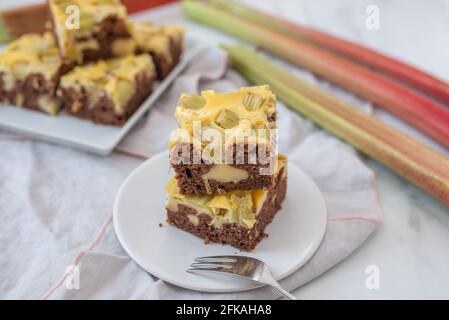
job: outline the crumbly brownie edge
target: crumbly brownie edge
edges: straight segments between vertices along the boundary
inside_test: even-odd
[[[154,76],[150,77],[143,71],[136,75],[135,81],[136,87],[136,92],[125,107],[125,113],[121,115],[116,115],[113,103],[110,97],[104,96],[100,99],[90,108],[90,98],[87,92],[83,90],[79,93],[71,88],[61,88],[61,94],[65,108],[69,114],[85,119],[89,120],[95,123],[100,124],[122,126],[137,110],[146,98],[151,94],[153,85],[155,80]],[[73,110],[74,104],[76,104],[79,103],[80,107],[75,111]]]
[[[70,70],[71,68],[70,64],[63,63],[57,73],[52,79],[48,80],[41,74],[31,73],[23,80],[16,80],[14,87],[10,90],[6,90],[2,72],[0,75],[0,100],[1,102],[13,104],[17,106],[46,113],[38,104],[39,98],[48,97],[57,99],[56,93],[61,76]]]
[[[166,78],[170,72],[174,69],[179,62],[182,54],[183,48],[182,41],[178,41],[172,38],[170,40],[170,62],[167,58],[165,54],[158,53],[154,51],[148,53],[151,55],[155,65],[158,80],[162,80]],[[145,53],[137,49],[137,54]]]
[[[10,103],[15,104],[16,95],[18,90],[17,82],[17,80],[15,85],[12,89],[8,90],[6,88],[4,77],[4,73],[0,73],[0,101],[4,103]]]
[[[235,223],[231,224],[225,224],[220,228],[216,228],[210,224],[212,220],[211,216],[204,214],[200,214],[193,208],[183,205],[178,205],[178,212],[167,210],[167,222],[172,225],[178,228],[201,238],[205,240],[205,243],[213,242],[223,244],[228,244],[241,250],[246,251],[252,251],[256,246],[267,234],[264,232],[266,227],[273,219],[276,214],[280,209],[285,198],[287,189],[287,177],[284,173],[284,169],[282,169],[272,188],[268,192],[267,198],[257,218],[255,226],[251,229],[245,227]],[[198,225],[194,225],[188,218],[189,215],[196,215],[199,221]]]

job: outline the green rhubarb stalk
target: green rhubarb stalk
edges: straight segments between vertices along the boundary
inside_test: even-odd
[[[209,3],[222,9],[235,14],[247,20],[281,33],[299,41],[307,41],[338,53],[363,64],[373,68],[407,83],[412,86],[438,99],[449,105],[449,84],[433,76],[414,67],[365,47],[329,34],[312,29],[260,11],[244,5],[236,1],[228,0],[208,0]]]
[[[269,84],[277,95],[282,100],[291,108],[309,118],[317,124],[349,143],[362,152],[383,164],[449,206],[449,159],[388,125],[348,104],[340,102],[335,98],[330,98],[323,92],[290,75],[288,72],[252,51],[240,46],[225,47],[230,56],[232,65],[249,80],[257,84]],[[303,87],[309,96],[316,94],[338,103],[338,107],[330,108],[331,103],[322,99],[323,104],[317,102],[302,93]],[[337,112],[340,106],[344,106],[344,111]],[[311,95],[309,89],[314,89]]]
[[[332,53],[312,45],[297,41],[279,33],[247,21],[209,5],[194,1],[183,1],[184,10],[191,18],[249,41],[325,78],[375,103],[408,122],[449,148],[449,112],[431,100],[390,79],[374,73],[370,70],[348,61]]]
[[[8,31],[8,29],[4,21],[2,16],[0,14],[0,43],[4,43],[10,41],[11,37]]]

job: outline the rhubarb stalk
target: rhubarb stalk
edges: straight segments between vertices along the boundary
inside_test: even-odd
[[[344,102],[318,89],[291,75],[284,69],[272,63],[267,59],[242,46],[224,47],[228,51],[233,66],[249,80],[258,84],[269,84],[281,100],[294,110],[306,116],[316,123],[352,145],[365,154],[380,162],[449,206],[449,158],[415,140],[396,129]]]
[[[408,84],[423,92],[432,96],[449,105],[449,84],[431,75],[416,68],[368,48],[323,32],[322,32],[296,24],[275,16],[270,15],[231,0],[212,0],[211,3],[250,21],[278,32],[297,40],[308,41],[314,44],[333,51],[384,73]]]
[[[333,53],[310,44],[293,39],[284,35],[245,20],[204,3],[193,1],[183,1],[184,10],[191,18],[252,42],[263,48],[280,56],[331,81],[384,108],[432,137],[449,149],[449,111],[443,108],[428,98],[388,78],[375,73],[368,69],[347,60]]]

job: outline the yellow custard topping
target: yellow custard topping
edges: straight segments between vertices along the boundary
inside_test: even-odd
[[[135,80],[137,75],[143,72],[147,73],[149,77],[153,77],[155,72],[154,65],[150,56],[145,54],[135,56],[128,56],[104,61],[100,61],[94,64],[76,67],[74,70],[62,77],[60,86],[63,88],[71,88],[77,91],[86,90],[90,96],[98,99],[105,95],[109,96],[113,102],[117,114],[120,115],[124,113],[126,105],[135,93],[136,87]],[[96,101],[89,101],[93,106]]]
[[[178,205],[185,205],[194,209],[200,214],[204,214],[208,215],[212,218],[211,225],[218,228],[227,223],[237,223],[250,229],[254,227],[257,217],[267,198],[268,190],[256,190],[234,191],[227,193],[215,195],[184,195],[180,194],[176,179],[172,178],[166,186],[168,194],[168,199],[166,205],[167,209],[175,212],[178,211]],[[275,175],[277,176],[281,171],[281,169],[286,167],[287,160],[284,155],[279,155]],[[198,220],[198,217],[189,217],[190,220]],[[286,175],[286,170],[283,170],[283,174]]]
[[[195,140],[202,136],[210,129],[214,129],[225,137],[237,136],[238,134],[253,129],[256,135],[259,129],[276,129],[276,123],[274,119],[276,111],[276,97],[267,84],[263,86],[244,87],[235,92],[225,93],[218,93],[214,91],[204,91],[200,96],[183,93],[180,98],[175,114],[179,124],[180,129],[187,132],[191,143],[200,145],[204,148],[205,144]],[[185,142],[186,135],[174,134],[169,142],[169,148],[174,148],[178,143]],[[199,135],[197,131],[198,125],[200,125],[201,131]],[[226,139],[222,139],[223,144]],[[260,138],[259,142],[264,139]]]

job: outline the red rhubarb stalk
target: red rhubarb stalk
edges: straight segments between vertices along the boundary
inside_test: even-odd
[[[449,85],[448,83],[414,67],[371,49],[365,47],[329,34],[296,24],[284,19],[264,13],[260,11],[231,0],[212,0],[212,3],[257,24],[262,25],[273,30],[295,39],[305,41],[309,41],[326,49],[331,50],[353,60],[375,69],[404,82],[438,99],[442,102],[449,104]]]
[[[382,107],[390,112],[403,119],[430,136],[449,149],[449,111],[440,106],[430,99],[414,91],[409,88],[359,65],[351,62],[333,53],[301,41],[296,40],[274,31],[250,22],[206,4],[194,1],[184,1],[183,6],[186,13],[195,20],[202,22],[241,38],[250,41],[263,48],[282,57],[291,62],[331,81]]]
[[[146,0],[142,1],[130,0],[122,0],[123,6],[124,4],[127,8],[128,13],[131,14],[139,12],[150,9],[167,4],[177,1],[178,0]]]

